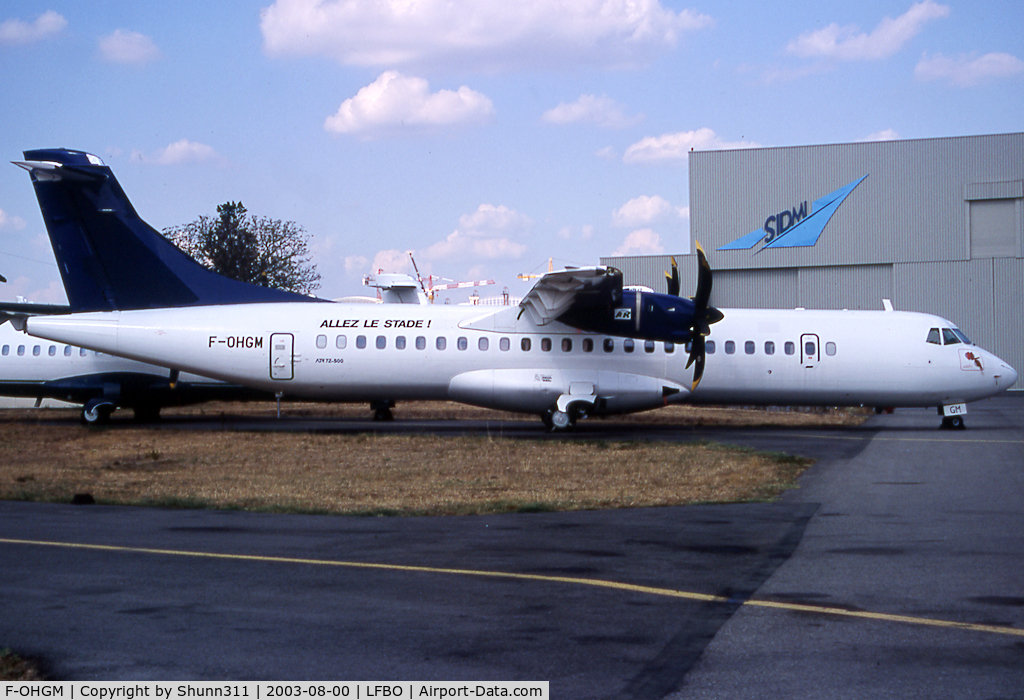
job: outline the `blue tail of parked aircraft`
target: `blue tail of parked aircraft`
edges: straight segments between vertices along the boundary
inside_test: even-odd
[[[37,197],[72,311],[102,311],[286,301],[323,301],[298,294],[236,281],[210,271],[180,250],[139,217],[111,171],[98,157],[83,152],[62,149],[24,151],[25,162],[15,163],[30,172]]]

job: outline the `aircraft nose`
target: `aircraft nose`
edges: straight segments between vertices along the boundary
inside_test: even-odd
[[[1014,385],[1018,379],[1018,375],[1014,368],[1003,361],[1002,366],[1003,371],[998,379],[999,385],[1001,389],[1008,389]]]

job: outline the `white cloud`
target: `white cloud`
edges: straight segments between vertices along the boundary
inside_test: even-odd
[[[186,139],[182,139],[149,155],[144,154],[139,151],[133,151],[131,158],[134,161],[152,163],[159,165],[176,165],[220,160],[220,157],[213,148],[205,144],[190,141]]]
[[[648,228],[644,228],[630,232],[617,249],[613,252],[611,256],[640,255],[657,255],[665,253],[659,234]]]
[[[387,273],[405,273],[414,274],[409,257],[408,252],[394,249],[380,251],[375,255],[369,270],[365,272],[374,273],[380,272]]]
[[[21,230],[25,228],[26,222],[18,216],[13,216],[9,215],[2,209],[0,209],[0,230],[4,229]]]
[[[31,23],[18,19],[10,19],[0,23],[0,45],[27,44],[54,36],[63,30],[67,24],[66,18],[54,11],[50,10],[39,16]]]
[[[117,29],[113,33],[101,37],[98,44],[101,58],[106,61],[114,63],[137,64],[141,65],[160,58],[161,52],[149,37],[139,33],[123,29]]]
[[[542,120],[552,124],[563,125],[578,122],[588,122],[604,128],[622,128],[634,125],[643,119],[642,115],[627,116],[623,106],[605,95],[598,97],[591,94],[583,94],[576,101],[569,103],[564,102],[542,114]]]
[[[870,33],[859,32],[858,27],[851,25],[842,27],[834,23],[820,30],[804,33],[787,45],[786,52],[804,58],[826,58],[846,61],[859,60],[878,60],[890,57],[899,51],[903,45],[919,33],[927,21],[948,16],[950,12],[949,6],[941,5],[930,0],[923,0],[912,5],[908,11],[895,19],[886,16]]]
[[[979,57],[962,55],[957,58],[948,58],[940,54],[932,56],[924,55],[915,69],[915,76],[921,80],[943,80],[959,87],[968,87],[1003,78],[1013,77],[1024,73],[1024,62],[1011,54],[1003,53],[989,53]]]
[[[528,247],[517,240],[527,236],[534,223],[532,219],[503,205],[481,204],[475,212],[460,217],[459,227],[443,240],[436,243],[422,252],[423,258],[431,260],[447,260],[468,258],[485,259],[502,259],[523,257]]]
[[[858,140],[858,142],[871,142],[896,140],[900,138],[898,133],[892,129],[886,129],[881,131],[870,134]]]
[[[368,274],[371,268],[369,268],[370,260],[363,256],[346,256],[343,261],[344,267],[346,272],[352,274],[352,273],[361,275]]]
[[[430,93],[428,82],[423,78],[405,76],[395,71],[386,71],[369,85],[360,89],[355,96],[344,101],[336,113],[325,120],[324,129],[335,133],[358,134],[369,137],[386,133],[399,133],[404,126],[419,129],[483,123],[494,117],[493,103],[484,95],[462,85],[457,91],[446,90]]]
[[[627,202],[621,207],[612,212],[612,225],[617,227],[634,228],[670,220],[688,217],[688,208],[678,208],[673,206],[666,200],[658,195],[650,196],[642,195]]]
[[[691,10],[673,11],[662,6],[659,0],[560,0],[518,0],[514,2],[481,2],[474,0],[278,0],[262,11],[261,26],[266,54],[273,56],[296,55],[327,55],[347,65],[391,67],[442,63],[463,70],[469,67],[480,70],[510,67],[539,66],[551,67],[583,64],[628,65],[646,62],[676,45],[680,34],[712,25],[714,20]]]
[[[43,287],[38,286],[41,283],[25,275],[21,275],[16,278],[9,280],[8,284],[4,285],[4,293],[7,298],[23,298],[31,303],[50,304],[67,304],[67,297],[62,282],[58,280],[52,280]]]
[[[690,150],[725,150],[760,147],[758,143],[745,141],[729,142],[718,137],[712,129],[704,127],[693,131],[680,132],[653,137],[647,137],[628,147],[623,157],[625,163],[665,161],[685,159]]]

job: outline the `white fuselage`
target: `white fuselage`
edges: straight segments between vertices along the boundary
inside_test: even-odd
[[[978,400],[1006,389],[1016,381],[1016,372],[1000,359],[975,345],[926,343],[931,328],[953,328],[953,324],[939,317],[911,312],[723,309],[726,318],[712,327],[703,382],[691,393],[686,349],[669,344],[584,333],[556,322],[537,327],[518,307],[485,310],[480,307],[306,303],[272,303],[78,314],[27,318],[27,331],[33,335],[294,397],[334,401],[448,399],[487,407],[534,413],[548,411],[560,397],[581,397],[595,413],[623,413],[672,403],[933,406]]]
[[[42,384],[71,379],[119,373],[130,373],[168,379],[169,369],[56,341],[47,341],[16,330],[8,323],[0,324],[0,395],[39,397],[38,387]],[[190,374],[182,374],[179,381],[208,385],[218,385],[222,382]]]

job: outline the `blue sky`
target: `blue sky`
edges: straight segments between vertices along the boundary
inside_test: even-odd
[[[527,0],[509,3],[457,0],[194,2],[8,2],[0,10],[0,156],[10,162],[30,148],[65,147],[93,152],[110,165],[140,214],[158,230],[214,214],[218,203],[241,200],[253,214],[296,222],[309,232],[325,298],[366,292],[361,276],[377,270],[409,272],[407,251],[413,251],[421,271],[457,280],[495,279],[481,294],[523,294],[530,287],[516,273],[543,271],[550,256],[558,266],[597,264],[601,255],[683,253],[689,250],[687,151],[1003,133],[1024,130],[1024,4],[1018,2],[772,2],[700,3],[648,0]],[[65,297],[26,172],[0,166],[0,275],[0,299],[60,303]]]

